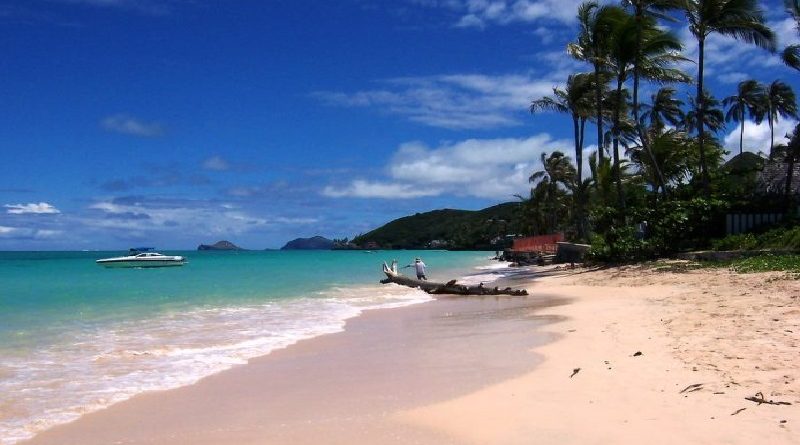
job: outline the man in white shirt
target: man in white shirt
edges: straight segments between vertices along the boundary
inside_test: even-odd
[[[426,265],[419,257],[417,257],[413,265],[407,265],[403,267],[414,267],[417,275],[417,279],[424,280],[428,280],[425,273],[425,269]]]

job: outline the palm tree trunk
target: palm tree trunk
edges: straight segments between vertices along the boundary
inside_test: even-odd
[[[617,83],[616,100],[612,130],[613,140],[613,159],[614,165],[613,169],[618,198],[618,205],[620,210],[625,209],[625,199],[621,179],[620,161],[619,156],[620,123],[620,117],[622,105],[622,93],[623,79],[618,76]]]
[[[640,6],[637,6],[636,14],[637,22],[637,33],[635,50],[635,57],[633,71],[633,113],[636,127],[643,148],[649,157],[655,171],[658,184],[666,194],[665,179],[654,155],[650,149],[648,136],[640,121],[638,97],[639,83],[639,70],[641,58],[640,50],[642,41],[642,34],[641,23],[643,19],[643,12]]]
[[[604,149],[604,137],[603,118],[602,95],[602,85],[600,79],[600,67],[598,63],[594,63],[595,96],[596,107],[598,150],[598,157],[599,161],[603,160],[605,156]]]
[[[698,118],[697,121],[699,140],[699,149],[700,159],[701,179],[703,190],[706,197],[709,195],[709,185],[704,142],[704,110],[705,106],[703,93],[704,59],[704,36],[699,38],[698,42],[699,46],[699,59],[698,64],[699,70],[698,75],[697,98],[697,103],[698,109],[697,114]]]
[[[771,140],[770,147],[769,157],[771,160],[773,156],[774,144],[774,128],[772,116],[772,110],[770,110],[768,117],[769,126],[770,130],[770,142]]]
[[[792,192],[792,187],[793,174],[795,159],[795,154],[793,151],[792,147],[787,147],[787,155],[788,167],[786,177],[785,192],[785,196],[787,204],[787,208],[789,208]]]
[[[741,124],[740,135],[740,156],[743,152],[743,135],[745,122],[744,121],[744,109],[743,107],[740,111],[740,120]]]
[[[578,234],[578,238],[582,241],[586,240],[586,225],[584,207],[584,190],[582,187],[582,181],[583,156],[582,152],[584,144],[584,133],[586,121],[585,117],[580,119],[580,141],[579,145],[580,149],[576,154],[577,172],[577,176],[578,182],[576,186],[576,195],[578,216],[577,220],[578,224],[577,230]]]

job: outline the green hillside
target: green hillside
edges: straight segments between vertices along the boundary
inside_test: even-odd
[[[446,209],[412,215],[394,220],[377,229],[356,237],[352,242],[362,247],[392,249],[409,249],[432,248],[493,250],[499,247],[490,241],[500,236],[514,232],[519,203],[509,202],[477,211]]]

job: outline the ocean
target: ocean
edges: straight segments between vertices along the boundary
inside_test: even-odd
[[[95,264],[94,260],[123,254],[119,252],[0,252],[0,445],[10,445],[44,430],[146,391],[169,389],[194,383],[202,378],[305,339],[343,330],[347,320],[369,309],[398,307],[430,301],[432,297],[419,290],[380,283],[382,262],[398,259],[401,266],[420,256],[428,265],[428,279],[443,281],[461,277],[463,282],[489,281],[503,276],[489,260],[490,252],[400,251],[307,251],[161,252],[189,257],[186,266],[149,269],[107,269]]]

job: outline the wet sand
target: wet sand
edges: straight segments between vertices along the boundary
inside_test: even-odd
[[[345,332],[309,340],[181,389],[143,395],[46,432],[28,442],[35,444],[386,444],[677,444],[800,444],[800,282],[780,273],[738,275],[726,270],[688,270],[650,265],[602,269],[523,269],[500,284],[529,288],[531,297],[447,297],[420,306],[369,312],[349,322]],[[758,393],[765,399],[792,405],[758,404],[745,399]]]
[[[535,298],[486,297],[474,298],[445,297],[429,303],[405,308],[371,311],[349,321],[344,332],[311,339],[252,361],[248,364],[207,378],[195,385],[174,390],[145,394],[40,434],[26,444],[266,444],[440,443],[454,443],[448,434],[414,426],[397,419],[396,413],[412,408],[451,399],[530,372],[542,361],[534,349],[551,338],[540,327],[557,320],[557,316],[538,316],[537,309],[565,302],[540,296]]]

